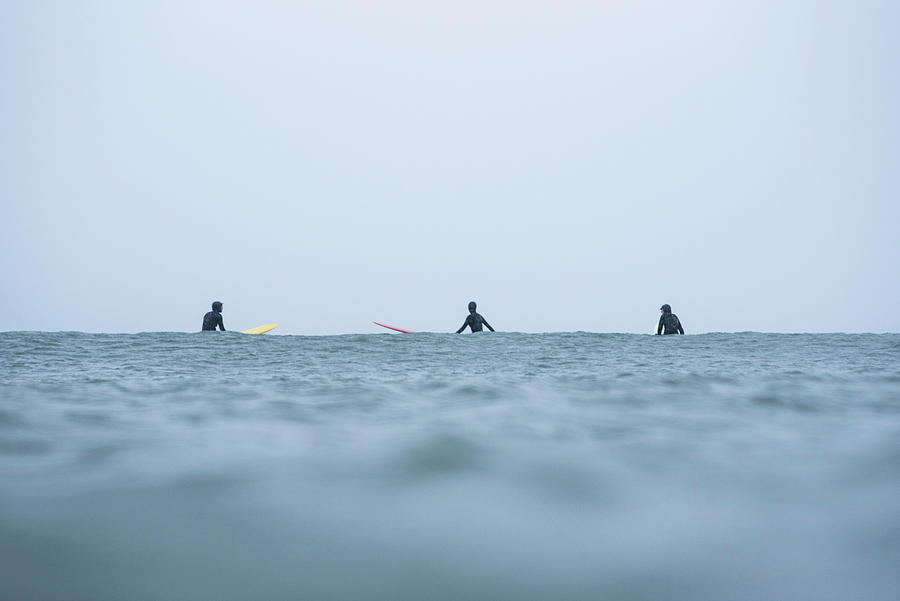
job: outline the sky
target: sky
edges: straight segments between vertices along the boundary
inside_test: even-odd
[[[470,299],[498,331],[651,332],[663,303],[670,303],[689,333],[720,331],[821,332],[896,332],[900,295],[900,37],[900,4],[891,1],[573,2],[501,1],[153,2],[0,0],[0,330],[74,330],[92,332],[196,331],[212,300],[223,301],[225,327],[236,330],[278,321],[280,334],[376,333],[375,320],[414,330],[452,332],[462,324]]]

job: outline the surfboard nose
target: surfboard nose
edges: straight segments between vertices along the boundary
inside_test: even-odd
[[[278,327],[278,323],[268,324],[259,326],[242,331],[242,333],[247,334],[262,334],[266,332],[270,331]]]

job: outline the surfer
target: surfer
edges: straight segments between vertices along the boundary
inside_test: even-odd
[[[202,326],[202,331],[215,331],[217,326],[221,331],[225,331],[222,315],[223,305],[219,300],[212,303],[212,311],[208,312],[204,315]]]
[[[483,326],[487,327],[492,333],[494,330],[484,318],[483,316],[476,312],[476,305],[475,301],[471,301],[468,305],[469,314],[466,318],[463,324],[456,332],[457,334],[461,333],[468,325],[470,327],[472,332],[483,332]]]
[[[657,330],[657,335],[666,334],[685,334],[681,323],[678,317],[672,313],[671,308],[669,304],[665,304],[660,307],[661,314]]]

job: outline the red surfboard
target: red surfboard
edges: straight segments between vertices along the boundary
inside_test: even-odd
[[[392,330],[404,333],[415,333],[412,331],[403,329],[384,324],[377,322],[373,321],[373,323],[382,327]]]

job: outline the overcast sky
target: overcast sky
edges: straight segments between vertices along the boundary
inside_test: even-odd
[[[463,322],[470,299],[498,331],[651,332],[666,301],[691,333],[710,331],[896,331],[900,296],[900,41],[900,3],[889,1],[531,2],[527,1],[127,2],[42,2],[1,0],[0,9],[0,330],[195,331],[213,299],[223,301],[226,328],[241,329],[275,321],[284,335],[376,332],[372,319],[416,330],[453,331]]]

